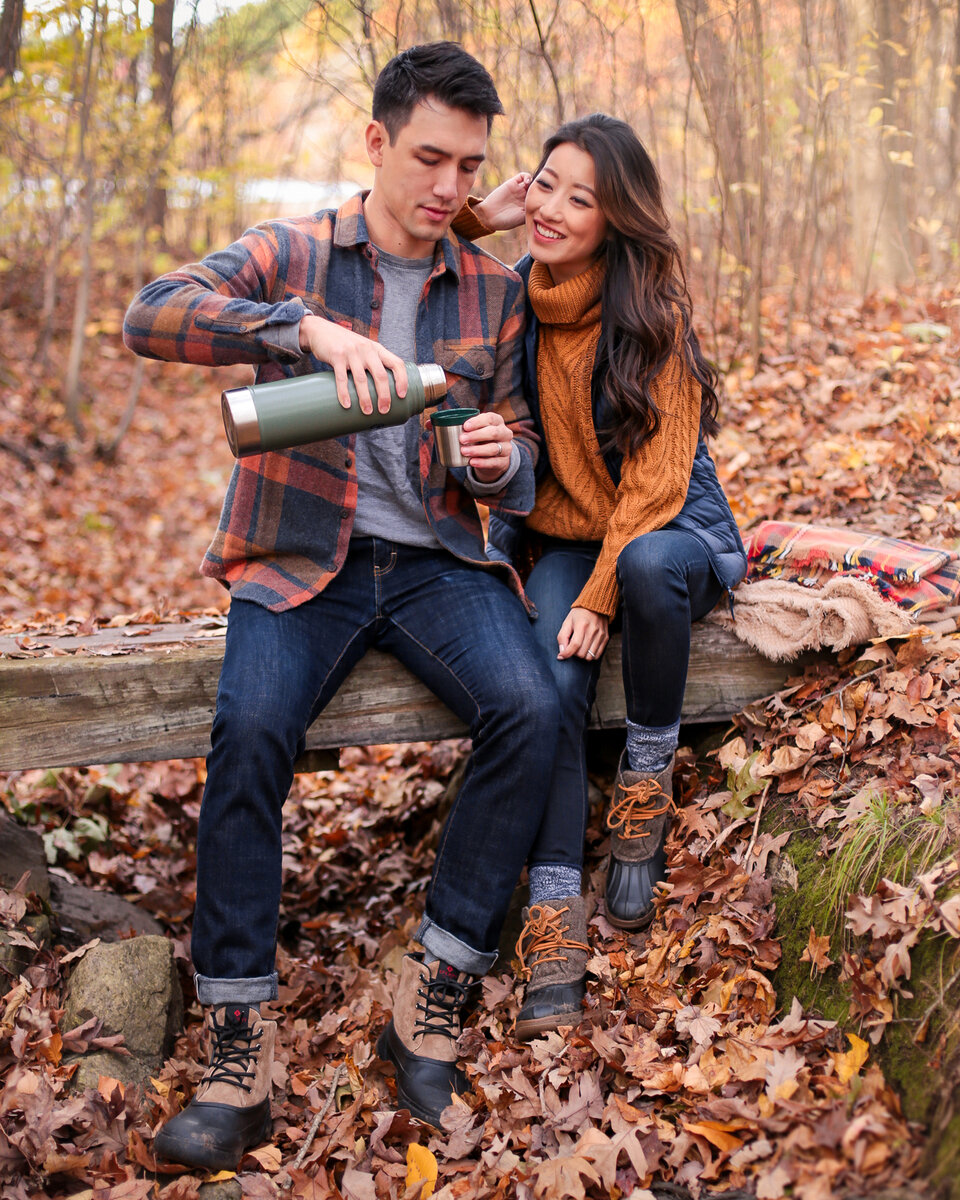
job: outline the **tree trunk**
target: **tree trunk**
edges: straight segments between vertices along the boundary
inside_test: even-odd
[[[0,81],[10,77],[16,72],[19,66],[19,58],[24,12],[24,0],[3,0],[2,11],[0,11]]]
[[[173,50],[173,29],[175,0],[155,0],[152,33],[153,59],[153,82],[152,102],[160,114],[161,133],[157,140],[168,146],[172,144],[173,124],[175,68]],[[162,239],[167,207],[167,190],[161,173],[160,177],[150,188],[147,203],[148,227],[160,231]]]
[[[850,156],[849,188],[856,280],[864,294],[874,287],[891,287],[913,275],[898,224],[896,203],[891,194],[892,180],[890,163],[886,156],[883,126],[889,122],[892,105],[882,105],[880,100],[893,99],[885,95],[877,44],[875,20],[878,7],[886,0],[844,0],[845,20],[849,38],[849,67],[853,82],[848,109]]]
[[[66,414],[77,433],[83,433],[79,414],[80,378],[89,300],[96,182],[94,163],[89,155],[86,136],[96,93],[96,74],[94,68],[99,30],[99,2],[94,2],[81,103],[81,117],[78,154],[78,174],[84,179],[80,251],[81,267],[75,299],[71,342],[62,393]]]
[[[709,12],[707,0],[675,0],[688,64],[695,83],[716,157],[724,218],[730,222],[735,257],[747,274],[752,328],[751,347],[756,360],[760,349],[760,270],[763,252],[763,81],[762,40],[758,3],[751,6],[753,31],[747,46],[753,69],[745,71],[737,55],[741,36],[739,8],[735,14],[735,37],[722,39],[718,22]],[[744,94],[744,79],[749,89],[751,72],[754,95],[748,100]],[[755,113],[756,127],[750,125],[750,112]]]
[[[876,18],[879,44],[877,50],[884,99],[890,101],[884,122],[898,130],[883,142],[882,158],[886,174],[889,212],[889,231],[893,239],[888,251],[896,283],[911,280],[915,274],[908,239],[909,216],[907,209],[906,192],[917,185],[916,168],[904,165],[902,156],[910,151],[914,141],[908,129],[912,124],[902,96],[898,78],[912,76],[911,60],[907,45],[908,34],[901,0],[875,0]]]
[[[80,246],[80,272],[77,283],[70,348],[63,388],[63,401],[66,415],[77,432],[82,435],[83,427],[79,411],[80,401],[80,376],[85,339],[85,330],[89,308],[89,300],[92,260],[93,227],[95,214],[94,194],[96,185],[92,167],[87,163],[87,172],[84,184]]]

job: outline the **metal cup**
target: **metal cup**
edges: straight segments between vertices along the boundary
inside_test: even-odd
[[[462,453],[460,447],[460,431],[464,423],[473,416],[479,415],[478,408],[453,408],[437,410],[430,418],[435,437],[439,461],[446,467],[467,466],[469,461]]]

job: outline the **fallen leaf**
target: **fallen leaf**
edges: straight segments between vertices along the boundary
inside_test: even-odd
[[[405,1183],[407,1189],[422,1181],[422,1186],[419,1196],[419,1200],[426,1200],[433,1193],[438,1175],[438,1165],[435,1156],[426,1148],[416,1143],[411,1143],[407,1149],[407,1169]]]

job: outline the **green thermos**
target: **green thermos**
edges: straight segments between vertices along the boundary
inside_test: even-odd
[[[374,411],[368,415],[361,411],[352,376],[347,377],[352,402],[349,409],[343,408],[338,399],[333,371],[320,372],[227,390],[221,394],[222,415],[228,443],[233,454],[239,457],[306,444],[363,430],[401,424],[427,407],[439,404],[446,393],[445,374],[439,365],[406,363],[408,386],[406,396],[398,398],[393,375],[388,371],[392,401],[388,413],[378,413],[372,377],[367,373],[370,394],[374,399]]]

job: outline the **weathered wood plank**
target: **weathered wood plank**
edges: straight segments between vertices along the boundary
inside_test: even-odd
[[[85,639],[40,639],[56,656],[23,658],[13,639],[0,639],[0,770],[203,756],[207,750],[223,648],[222,640],[197,626],[172,625],[147,629],[135,642],[121,630],[103,630]],[[307,749],[436,739],[464,735],[464,727],[451,712],[391,656],[371,650],[308,732]],[[685,723],[726,720],[752,700],[780,689],[797,664],[775,664],[757,655],[722,627],[708,623],[695,626],[683,713]],[[625,718],[618,637],[613,639],[603,664],[592,721],[594,728],[623,726]]]

